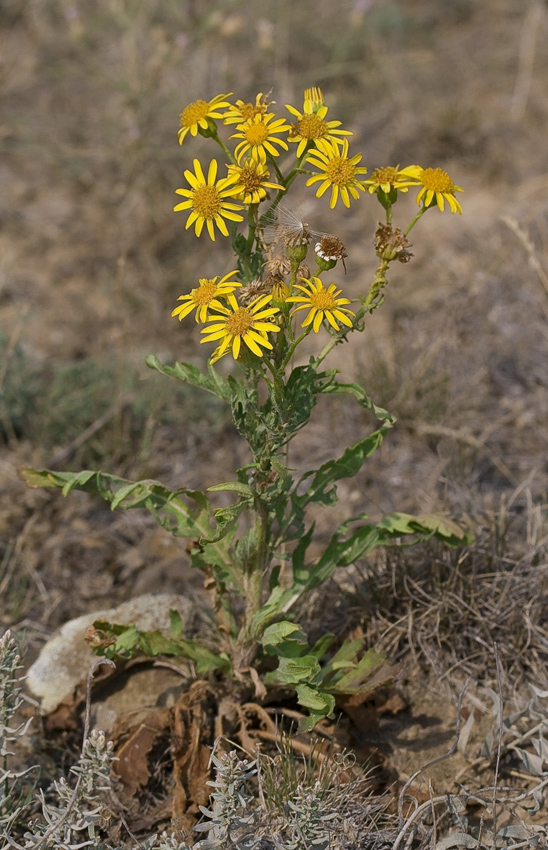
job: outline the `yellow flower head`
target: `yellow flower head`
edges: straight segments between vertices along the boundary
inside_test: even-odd
[[[310,309],[301,327],[306,327],[312,323],[314,332],[318,332],[325,317],[334,330],[340,330],[336,320],[347,326],[351,327],[352,323],[347,314],[354,317],[355,313],[343,306],[352,302],[346,298],[339,298],[341,290],[336,288],[336,284],[330,284],[328,288],[324,287],[323,283],[317,276],[310,279],[300,278],[307,286],[296,284],[294,286],[305,294],[301,296],[291,296],[285,300],[300,304],[291,312],[292,316],[300,310]]]
[[[415,178],[421,187],[416,200],[419,205],[423,201],[426,208],[436,204],[443,213],[445,205],[443,202],[447,201],[452,212],[462,214],[462,208],[454,193],[464,191],[461,187],[455,185],[447,173],[440,168],[429,168],[425,169],[417,165],[412,165],[402,170],[402,174]]]
[[[313,87],[305,89],[304,96],[304,105],[306,109],[307,103],[310,103],[314,111],[316,111],[325,104],[324,99],[322,91],[319,87]]]
[[[195,137],[198,133],[199,129],[207,130],[209,126],[208,119],[218,118],[222,118],[224,115],[216,110],[232,105],[224,99],[228,97],[233,93],[226,94],[218,95],[209,101],[199,100],[188,105],[180,115],[180,128],[178,132],[179,144],[183,143],[185,137],[189,132]]]
[[[238,132],[230,137],[242,139],[235,149],[235,156],[239,164],[246,153],[250,152],[252,158],[264,164],[268,153],[273,156],[278,156],[280,152],[274,145],[278,145],[288,151],[288,145],[282,140],[274,137],[280,133],[290,130],[290,126],[281,119],[271,120],[275,118],[274,114],[258,114],[252,119],[237,126]]]
[[[385,194],[389,194],[392,188],[406,193],[409,187],[420,185],[415,177],[410,179],[405,170],[399,170],[399,166],[389,166],[375,169],[372,173],[370,179],[364,181],[364,184],[368,186],[369,193],[372,194],[380,188]]]
[[[324,145],[326,140],[333,143],[340,141],[336,136],[348,136],[353,135],[351,131],[336,129],[341,126],[341,121],[326,121],[325,117],[329,108],[324,104],[322,91],[318,88],[312,88],[305,91],[302,113],[289,104],[285,106],[298,120],[292,127],[288,137],[289,142],[298,142],[297,157],[300,157],[308,145],[314,143],[317,148],[328,154],[330,149]]]
[[[254,160],[253,158],[248,158],[240,165],[229,165],[228,170],[229,174],[237,174],[237,184],[234,188],[241,190],[235,197],[240,200],[245,204],[256,204],[263,200],[267,194],[267,188],[285,191],[285,187],[279,184],[269,181],[270,174],[265,164]]]
[[[186,169],[184,174],[192,189],[176,189],[176,193],[187,198],[184,202],[178,204],[174,207],[174,211],[190,209],[191,211],[185,226],[187,230],[194,222],[196,235],[200,236],[205,222],[211,239],[215,241],[214,223],[222,234],[228,237],[228,231],[224,218],[234,221],[242,221],[243,217],[233,211],[243,209],[241,204],[230,203],[224,199],[238,195],[238,190],[233,188],[238,176],[231,174],[215,183],[217,168],[217,161],[213,159],[209,166],[207,182],[204,176],[201,165],[198,159],[193,159],[195,174]]]
[[[215,362],[231,349],[235,360],[239,357],[242,341],[255,354],[260,357],[263,353],[260,346],[269,349],[274,348],[266,336],[270,332],[278,332],[280,328],[268,320],[280,310],[275,307],[267,307],[271,300],[270,293],[257,299],[248,306],[239,306],[234,296],[230,294],[226,296],[231,308],[224,305],[217,309],[222,315],[209,317],[208,321],[213,323],[207,328],[202,329],[202,333],[207,335],[200,342],[221,341],[214,353],[211,362]]]
[[[241,287],[242,283],[228,279],[238,273],[235,269],[220,279],[218,275],[211,279],[200,279],[198,287],[191,290],[189,294],[180,296],[178,300],[186,303],[181,304],[172,311],[171,316],[178,316],[180,321],[195,309],[195,322],[204,322],[208,320],[208,310],[212,308],[222,309],[223,305],[218,299],[233,292],[236,287]]]
[[[278,279],[273,283],[272,288],[272,298],[280,302],[285,302],[290,294],[290,291],[288,287],[282,279]]]
[[[223,122],[227,125],[234,124],[238,124],[252,120],[258,115],[262,116],[266,114],[269,107],[275,103],[274,101],[267,101],[267,95],[260,93],[256,95],[255,103],[246,103],[241,100],[237,100],[235,105],[230,105],[230,108],[223,114]]]
[[[357,179],[357,174],[367,174],[367,168],[357,166],[363,157],[360,153],[348,159],[348,139],[343,139],[341,148],[336,142],[324,141],[323,150],[314,150],[309,152],[306,161],[320,169],[323,173],[315,175],[307,180],[306,186],[311,186],[314,182],[322,181],[315,195],[320,198],[331,186],[330,209],[335,208],[339,195],[346,207],[350,206],[349,194],[355,199],[359,199],[359,191],[365,191],[364,182]]]

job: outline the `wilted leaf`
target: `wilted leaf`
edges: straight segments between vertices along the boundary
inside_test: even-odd
[[[144,721],[132,730],[127,740],[117,752],[117,758],[112,767],[120,778],[129,797],[133,796],[148,783],[150,776],[148,757],[159,736],[164,733],[169,724],[169,716],[168,709],[157,709],[147,716]]]

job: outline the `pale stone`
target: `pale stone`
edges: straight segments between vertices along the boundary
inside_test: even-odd
[[[97,620],[103,620],[124,625],[133,624],[141,631],[160,629],[169,630],[169,609],[175,609],[180,613],[184,633],[191,626],[195,611],[195,604],[185,596],[170,594],[146,594],[130,600],[114,608],[95,611],[72,620],[63,625],[58,633],[43,646],[37,659],[28,671],[26,683],[31,693],[41,701],[41,714],[47,714],[56,709],[61,702],[72,694],[74,689],[86,676],[97,657],[84,640],[87,629]]]

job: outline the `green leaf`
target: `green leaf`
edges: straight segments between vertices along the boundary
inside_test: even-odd
[[[312,502],[323,504],[332,504],[336,499],[336,489],[333,485],[336,481],[356,475],[359,471],[368,457],[378,448],[382,441],[385,429],[381,428],[347,449],[339,459],[326,462],[316,471],[311,471],[304,474],[299,481],[292,496],[292,500],[302,509]],[[301,496],[297,495],[296,490],[306,482],[313,475],[311,483],[307,485],[307,491]]]
[[[332,717],[335,706],[335,701],[332,696],[323,692],[314,689],[310,689],[315,696],[306,691],[307,685],[297,685],[298,702],[304,707],[308,707],[310,712],[310,716],[302,718],[299,722],[299,732],[311,732],[319,722],[326,717]],[[321,708],[313,708],[306,705],[305,702],[314,702]]]
[[[367,680],[371,678],[386,665],[386,677],[385,682],[389,680],[392,676],[392,672],[388,669],[386,655],[372,648],[366,651],[358,663],[349,671],[344,675],[337,679],[335,683],[329,685],[330,692],[337,693],[353,693],[360,692],[362,689],[367,690],[368,684]]]
[[[169,613],[170,621],[170,636],[171,640],[175,641],[182,637],[183,630],[183,626],[181,617],[178,611],[174,609],[170,609]]]
[[[324,693],[305,684],[300,684],[296,688],[299,704],[315,712],[320,712],[323,717],[327,714],[331,714],[335,705],[335,698],[330,694]]]
[[[465,545],[470,545],[474,539],[473,535],[465,531],[455,522],[448,517],[440,514],[432,513],[427,514],[421,514],[413,519],[411,523],[420,525],[420,530],[424,529],[431,530],[436,538],[452,546]]]
[[[260,635],[264,626],[277,617],[280,613],[284,612],[286,606],[295,595],[293,591],[278,586],[273,588],[266,602],[253,617],[251,623],[251,630],[253,634]]]
[[[279,660],[279,665],[276,671],[269,675],[270,681],[274,680],[280,683],[293,685],[301,682],[315,683],[320,680],[321,669],[317,659],[310,654],[295,658],[281,656]]]
[[[355,669],[357,665],[355,661],[357,654],[363,649],[363,639],[358,639],[352,640],[346,639],[338,651],[322,669],[322,680],[325,684],[337,670],[346,669],[351,666]]]
[[[203,492],[183,488],[173,491],[165,487],[159,482],[151,479],[134,482],[106,473],[86,470],[78,473],[44,470],[24,469],[21,474],[30,487],[59,487],[66,496],[73,488],[97,495],[110,503],[112,509],[146,508],[158,523],[176,536],[186,537],[190,536],[207,537],[211,532],[209,517],[210,508],[208,500]],[[190,509],[180,496],[188,497],[196,504],[197,509]]]
[[[150,657],[166,655],[189,658],[195,662],[197,671],[200,675],[217,670],[229,674],[232,670],[232,664],[226,653],[222,652],[218,654],[213,653],[197,641],[186,640],[181,637],[173,638],[173,628],[177,629],[173,615],[178,613],[171,610],[170,615],[171,626],[170,631],[172,636],[166,637],[161,630],[147,631],[138,631],[134,625],[111,624],[105,621],[94,621],[94,628],[102,635],[109,637],[116,637],[115,642],[109,643],[98,648],[96,653],[111,658],[130,658],[139,652]]]
[[[250,486],[246,484],[238,482],[227,482],[221,484],[215,485],[207,488],[207,490],[211,492],[226,491],[234,491],[249,499],[253,498],[254,492]]]
[[[374,403],[361,386],[355,383],[343,383],[334,381],[327,385],[323,390],[324,393],[339,394],[349,394],[353,395],[361,406],[373,413],[376,418],[384,423],[387,429],[395,424],[397,420],[388,411],[374,404]]]
[[[262,639],[262,645],[271,654],[296,656],[295,655],[303,654],[303,647],[308,652],[308,640],[301,628],[297,624],[287,621],[281,621],[270,626],[265,629]]]
[[[310,654],[317,658],[319,660],[323,657],[329,648],[335,640],[335,635],[330,633],[326,633],[317,641],[310,651]]]
[[[219,397],[228,402],[231,401],[232,394],[229,386],[211,366],[209,368],[209,376],[204,375],[199,369],[191,364],[180,362],[175,363],[173,367],[162,364],[156,356],[151,354],[144,359],[148,367],[154,369],[167,376],[176,378],[182,381],[199,387]]]

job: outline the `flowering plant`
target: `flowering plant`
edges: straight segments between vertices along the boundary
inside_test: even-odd
[[[203,492],[183,487],[173,491],[154,480],[131,482],[103,472],[23,471],[30,486],[61,487],[65,495],[75,488],[98,494],[117,508],[145,508],[173,535],[187,538],[191,564],[202,571],[212,595],[211,618],[216,630],[208,645],[183,637],[181,621],[173,611],[170,636],[99,622],[92,643],[107,657],[127,657],[136,652],[177,654],[192,659],[201,675],[215,670],[264,696],[270,684],[292,689],[308,713],[301,725],[308,729],[333,712],[337,695],[367,693],[387,680],[386,658],[374,649],[364,650],[363,641],[347,639],[329,656],[335,637],[327,633],[311,648],[301,626],[291,620],[291,612],[307,593],[327,581],[338,568],[351,565],[375,548],[406,538],[413,542],[435,537],[452,546],[468,541],[465,533],[447,518],[392,513],[373,523],[364,513],[340,524],[318,559],[309,555],[314,529],[306,514],[310,504],[331,505],[337,500],[336,482],[355,475],[395,422],[391,415],[372,401],[360,384],[340,381],[337,370],[322,366],[334,347],[365,327],[365,321],[383,302],[389,264],[410,260],[408,233],[430,208],[462,212],[456,193],[462,191],[442,169],[416,166],[377,168],[368,179],[359,154],[350,155],[349,132],[327,117],[328,108],[319,88],[306,90],[302,110],[288,105],[291,123],[275,115],[265,95],[259,92],[254,103],[230,102],[228,93],[190,104],[182,111],[178,142],[187,146],[198,133],[220,146],[225,166],[212,159],[206,173],[198,159],[184,173],[187,186],[175,190],[184,199],[173,209],[187,213],[186,228],[194,227],[196,236],[230,237],[236,258],[234,271],[202,279],[179,299],[172,316],[201,325],[202,344],[214,343],[205,372],[186,362],[164,365],[152,354],[146,364],[164,375],[202,388],[230,406],[236,428],[249,445],[251,462],[237,471],[236,480],[215,484]],[[329,191],[330,209],[376,195],[386,218],[378,227],[374,243],[379,265],[370,284],[353,303],[330,277],[338,263],[345,268],[346,248],[337,236],[316,233],[284,205],[289,188],[301,174],[319,198]],[[379,426],[335,458],[295,479],[286,454],[292,439],[308,423],[317,399],[321,395],[346,394],[375,416]],[[392,227],[392,211],[400,193],[416,188],[419,210],[404,230]],[[301,344],[311,333],[324,340],[307,362],[293,365]],[[209,495],[222,491],[234,494],[233,505],[214,509]],[[226,378],[214,366],[224,357],[234,361]],[[219,127],[236,125],[227,145],[219,134]],[[304,265],[314,242],[313,269]]]

